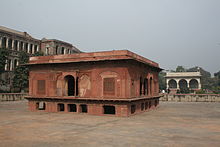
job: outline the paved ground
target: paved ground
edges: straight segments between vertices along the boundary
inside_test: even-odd
[[[44,113],[40,112],[27,112],[27,101],[18,101],[16,102],[0,102],[0,146],[10,147],[17,146],[26,147],[30,146],[37,147],[50,146],[54,147],[61,146],[97,146],[95,147],[105,146],[153,146],[220,146],[220,103],[186,103],[164,102],[160,104],[160,107],[155,110],[130,117],[125,118],[102,116],[94,116],[83,114]]]

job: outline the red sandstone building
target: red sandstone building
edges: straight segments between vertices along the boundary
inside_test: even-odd
[[[161,70],[158,64],[136,54],[126,50],[122,50],[120,51],[114,51],[74,54],[49,56],[31,57],[28,66],[30,67],[29,88],[29,96],[27,98],[29,102],[29,109],[32,111],[81,113],[85,113],[97,115],[105,115],[128,116],[152,109],[158,106],[159,102],[159,95],[158,74]]]

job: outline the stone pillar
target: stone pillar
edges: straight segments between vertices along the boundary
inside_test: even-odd
[[[30,53],[30,45],[32,44],[28,44],[28,48],[27,52]]]
[[[6,37],[6,48],[8,48],[9,39]]]
[[[5,72],[7,70],[8,64],[8,60],[6,60],[5,67]]]
[[[10,49],[14,50],[14,40],[12,38],[12,48]]]
[[[22,48],[22,52],[24,49],[25,43],[23,43]]]
[[[39,52],[39,46],[37,44],[37,52]]]
[[[169,84],[168,84],[170,79],[167,78],[166,81],[166,89],[169,89]]]
[[[187,82],[187,88],[190,88],[190,85],[189,84],[191,79],[185,79]]]
[[[17,51],[21,50],[20,49],[20,41],[17,41]]]
[[[197,79],[198,83],[198,89],[201,89],[201,79]]]
[[[180,79],[175,79],[177,84],[177,89],[181,89],[179,87],[179,83]]]
[[[10,60],[11,63],[10,64],[9,70],[12,71],[13,69],[13,60]]]

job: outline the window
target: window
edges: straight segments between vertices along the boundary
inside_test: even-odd
[[[104,114],[115,114],[115,106],[109,106],[105,105],[107,106],[103,106],[104,112]]]
[[[105,95],[115,95],[115,78],[104,78],[103,87],[104,96]]]
[[[145,111],[148,107],[148,102],[145,102]]]
[[[82,104],[80,105],[81,109],[82,114],[83,113],[87,113],[87,105],[86,104]]]
[[[77,112],[77,108],[76,104],[68,104],[68,111],[71,112]]]
[[[45,80],[38,80],[37,83],[37,93],[40,94],[45,94]]]
[[[145,110],[144,109],[144,103],[141,103],[141,111]]]
[[[64,104],[63,103],[59,103],[58,106],[58,111],[60,111],[60,112],[65,110]]]
[[[136,109],[136,105],[131,105],[131,114],[135,113]]]
[[[39,110],[45,110],[46,109],[46,105],[45,102],[37,102],[36,105],[36,109]]]

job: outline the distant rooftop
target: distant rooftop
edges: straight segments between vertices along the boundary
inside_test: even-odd
[[[165,77],[201,77],[201,73],[199,72],[167,72]]]
[[[4,31],[15,34],[25,37],[27,37],[31,38],[33,37],[26,32],[22,32],[15,30],[2,26],[0,26],[0,30]]]

